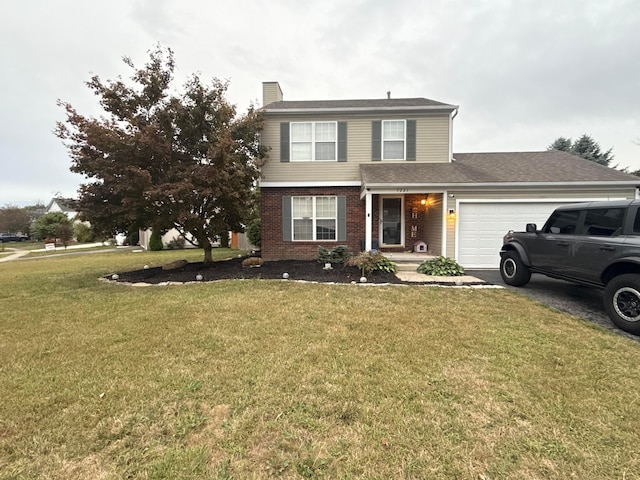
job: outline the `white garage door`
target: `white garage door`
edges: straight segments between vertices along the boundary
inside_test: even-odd
[[[566,204],[571,202],[553,203],[460,203],[459,208],[458,243],[457,262],[466,268],[499,268],[499,251],[502,245],[502,238],[509,230],[524,231],[527,223],[536,223],[540,229],[548,217],[557,206]]]

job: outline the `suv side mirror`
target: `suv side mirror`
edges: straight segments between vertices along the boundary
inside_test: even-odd
[[[534,223],[528,223],[530,224],[526,224],[526,232],[529,233],[536,233],[537,229],[537,225]]]

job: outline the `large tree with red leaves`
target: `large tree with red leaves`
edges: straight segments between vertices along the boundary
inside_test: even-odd
[[[236,115],[236,108],[226,100],[227,82],[214,79],[206,86],[196,74],[190,77],[179,94],[173,87],[174,58],[171,50],[158,47],[150,53],[150,59],[144,68],[136,69],[129,57],[123,60],[133,71],[130,86],[121,80],[103,82],[97,75],[86,83],[99,99],[104,114],[99,117],[89,117],[82,115],[68,103],[59,102],[66,112],[66,121],[57,123],[56,135],[63,140],[71,155],[71,170],[86,176],[91,181],[80,186],[78,210],[97,230],[107,234],[130,231],[149,227],[162,232],[174,227],[203,249],[205,262],[211,262],[212,239],[230,230],[242,231],[250,215],[253,198],[252,191],[266,153],[258,141],[263,119],[252,106],[244,115]]]

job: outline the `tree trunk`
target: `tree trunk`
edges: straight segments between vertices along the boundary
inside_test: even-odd
[[[204,254],[204,258],[203,263],[205,264],[209,264],[213,262],[212,255],[212,247],[211,243],[208,239],[206,242],[205,241],[203,246]]]

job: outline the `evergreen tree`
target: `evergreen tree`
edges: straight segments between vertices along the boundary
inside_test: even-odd
[[[590,135],[583,134],[580,138],[572,142],[571,138],[559,137],[548,147],[548,150],[560,150],[586,159],[605,166],[609,166],[614,157],[611,148],[605,152],[602,152],[599,144]]]

